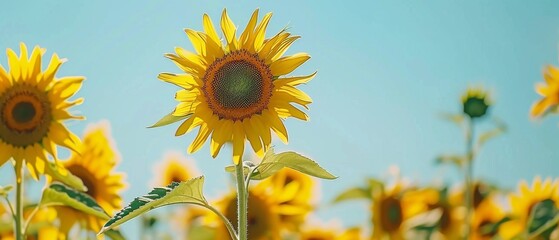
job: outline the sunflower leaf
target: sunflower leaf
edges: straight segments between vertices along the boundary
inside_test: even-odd
[[[109,215],[99,206],[93,198],[88,195],[84,193],[71,188],[61,183],[53,182],[43,192],[42,198],[40,204],[41,207],[54,206],[67,206],[90,215],[103,219],[108,219]]]
[[[112,229],[105,232],[105,235],[112,239],[113,240],[124,240],[126,239],[122,234],[121,232],[117,230]]]
[[[316,177],[326,179],[336,179],[337,177],[333,175],[312,160],[297,153],[293,152],[286,152],[275,154],[271,148],[269,151],[267,151],[261,163],[256,167],[256,171],[251,175],[251,179],[257,180],[261,180],[271,176],[280,170],[285,167],[291,168],[300,172]]]
[[[61,182],[62,183],[72,188],[83,192],[87,191],[87,187],[84,185],[82,180],[78,177],[72,174],[71,172],[64,168],[64,166],[55,164],[51,162],[47,162],[45,170],[45,174],[49,175],[55,181]]]
[[[479,138],[478,139],[478,146],[482,146],[489,140],[502,134],[506,132],[507,128],[506,124],[500,120],[498,119],[494,119],[496,126],[494,129],[488,131],[481,134]]]
[[[465,156],[449,154],[450,155],[441,155],[436,158],[435,161],[436,164],[453,164],[459,167],[463,165],[466,161],[466,157]]]
[[[535,204],[530,213],[527,226],[528,226],[528,231],[532,237],[538,236],[542,234],[549,234],[553,231],[553,227],[559,222],[559,211],[552,200],[546,199]]]
[[[161,118],[159,121],[152,125],[147,128],[153,128],[168,125],[187,118],[193,114],[188,114],[184,116],[174,116],[173,113],[169,113],[169,114]]]
[[[13,188],[13,186],[9,185],[5,186],[0,186],[0,197],[6,197],[8,194]]]
[[[122,224],[150,210],[167,205],[183,203],[197,204],[198,205],[207,206],[208,204],[202,192],[203,190],[204,177],[202,176],[182,182],[174,182],[165,187],[156,187],[146,195],[140,197],[136,197],[129,205],[120,211],[114,216],[104,225],[99,234],[101,234]]]
[[[338,203],[343,201],[359,199],[369,199],[373,198],[371,192],[364,188],[359,187],[355,187],[346,190],[337,196],[333,201],[333,203]]]

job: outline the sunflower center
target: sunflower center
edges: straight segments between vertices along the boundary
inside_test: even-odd
[[[97,195],[96,182],[95,178],[92,174],[91,171],[80,165],[72,164],[74,165],[66,166],[66,167],[71,173],[81,179],[83,183],[87,188],[87,189],[86,193],[95,199],[97,199]]]
[[[40,90],[33,86],[26,84],[18,84],[10,87],[0,94],[0,139],[9,144],[19,147],[24,147],[38,143],[47,135],[50,125],[52,117],[51,109],[51,105],[46,92]]]
[[[258,114],[267,107],[270,98],[272,94],[273,83],[272,82],[273,77],[269,68],[256,54],[252,54],[245,50],[240,50],[230,53],[219,59],[216,59],[208,68],[203,78],[204,84],[202,90],[207,98],[210,109],[221,118],[233,120],[241,120],[254,114]]]
[[[393,197],[389,197],[384,199],[380,202],[381,226],[385,231],[392,232],[398,230],[403,220],[401,204],[399,200]]]
[[[15,121],[19,123],[24,123],[28,122],[32,120],[36,114],[36,111],[32,103],[28,102],[18,102],[12,110],[12,115]]]

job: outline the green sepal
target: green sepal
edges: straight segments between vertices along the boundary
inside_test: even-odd
[[[147,128],[153,128],[168,125],[187,118],[193,114],[188,114],[184,116],[175,116],[174,117],[173,112],[172,112],[167,115],[161,118],[159,121],[152,125]]]
[[[297,153],[293,152],[285,152],[277,154],[274,153],[273,149],[269,149],[266,153],[260,164],[257,165],[255,170],[250,177],[254,180],[261,180],[269,177],[273,175],[285,167],[293,169],[308,175],[320,178],[327,179],[336,179],[337,177],[333,175],[312,160]]]
[[[85,193],[78,191],[67,186],[61,183],[53,182],[43,191],[43,193],[40,204],[40,207],[57,206],[65,206],[70,207],[87,214],[103,219],[108,219],[109,215],[100,207],[94,199]]]
[[[188,203],[206,206],[207,202],[202,192],[203,190],[204,176],[199,177],[182,182],[174,182],[164,187],[156,187],[146,195],[140,197],[136,197],[129,205],[121,210],[104,225],[99,234],[101,234],[122,224],[150,210],[160,207],[173,204]]]
[[[460,167],[464,165],[466,161],[466,157],[461,155],[449,154],[447,155],[441,155],[436,158],[435,161],[436,164],[452,164],[457,166]]]
[[[355,187],[346,190],[337,196],[333,201],[333,203],[338,203],[343,201],[359,199],[372,199],[372,193],[370,189],[359,187]]]

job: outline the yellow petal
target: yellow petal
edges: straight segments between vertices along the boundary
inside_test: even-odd
[[[312,103],[312,99],[307,94],[300,90],[294,87],[287,85],[285,85],[274,92],[272,97],[280,99],[284,101],[296,103],[306,107],[306,105]]]
[[[205,58],[204,58],[199,55],[186,50],[180,47],[176,47],[175,50],[175,51],[179,57],[186,59],[187,59],[192,62],[203,67],[205,69],[207,65]]]
[[[224,53],[221,43],[216,43],[212,40],[210,38],[207,34],[200,32],[197,33],[201,36],[200,37],[204,42],[206,47],[206,51],[207,55],[206,54],[205,61],[208,62],[213,62],[216,58],[220,58],[223,57]]]
[[[199,126],[202,124],[203,120],[197,117],[190,117],[182,123],[181,124],[177,129],[175,135],[176,136],[184,135],[185,133],[189,132],[198,126]]]
[[[30,62],[30,66],[28,70],[28,77],[35,82],[39,82],[38,75],[40,74],[41,70],[41,64],[42,58],[41,54],[42,50],[37,46],[35,46],[32,52]]]
[[[196,88],[195,88],[191,90],[187,90],[183,89],[176,92],[175,97],[176,100],[182,102],[186,102],[190,103],[194,101],[200,94],[200,89]]]
[[[272,16],[272,12],[266,14],[260,23],[256,28],[255,33],[254,44],[254,48],[257,52],[261,49],[264,42],[265,37],[266,29]]]
[[[232,138],[233,142],[233,160],[234,164],[238,164],[243,161],[242,160],[242,156],[244,153],[244,147],[245,135],[242,124],[240,121],[235,121],[233,125],[233,134]]]
[[[166,82],[170,83],[187,90],[193,89],[193,88],[201,85],[203,83],[196,78],[191,75],[185,75],[183,74],[179,75],[171,73],[160,73],[158,76],[159,79]]]
[[[240,44],[242,45],[243,49],[248,49],[253,48],[253,41],[251,42],[248,41],[250,36],[253,35],[253,32],[257,22],[259,9],[256,9],[253,13],[244,31],[243,32],[240,37]]]
[[[264,42],[259,52],[258,53],[260,58],[265,60],[265,63],[269,65],[272,62],[271,57],[275,54],[271,54],[272,49],[277,47],[281,42],[291,35],[290,33],[284,31],[286,30],[284,28],[283,30],[277,33],[276,35],[269,39],[264,40]]]
[[[80,88],[85,78],[80,76],[74,76],[70,77],[64,77],[62,78],[53,85],[52,90],[52,94],[62,99],[66,99],[74,95]]]
[[[286,144],[288,143],[288,136],[287,131],[284,125],[279,117],[274,113],[273,113],[266,109],[266,110],[263,111],[262,115],[267,124],[268,124],[281,140]]]
[[[11,158],[10,151],[9,146],[0,141],[0,149],[4,149],[1,151],[0,152],[0,166],[1,166]]]
[[[263,157],[264,155],[264,150],[262,146],[261,140],[259,136],[260,134],[257,129],[255,129],[251,122],[250,118],[245,118],[242,123],[244,129],[246,134],[246,136],[250,143],[254,151],[259,157]]]
[[[308,121],[309,119],[307,115],[303,112],[290,104],[284,102],[275,104],[274,105],[279,114],[280,112],[283,114],[283,118],[286,118],[291,116],[299,119],[304,121]]]
[[[269,59],[270,57],[271,62],[273,62],[279,59],[296,40],[300,38],[299,36],[288,37],[285,41],[280,42],[280,44],[279,44],[270,51]]]
[[[293,77],[284,78],[280,78],[274,81],[274,86],[277,88],[287,85],[292,86],[296,86],[298,85],[307,83],[314,78],[317,73],[318,72],[315,72],[309,75]]]
[[[259,135],[262,140],[263,147],[263,151],[266,152],[268,149],[271,143],[271,136],[270,129],[264,124],[263,119],[261,115],[254,115],[250,120],[252,124],[251,125],[255,128]]]
[[[270,69],[271,71],[274,76],[280,76],[285,75],[290,73],[309,59],[311,59],[309,55],[305,53],[298,53],[296,54],[291,56],[283,57],[272,63],[271,62]]]
[[[549,84],[558,84],[559,80],[559,69],[556,68],[550,65],[548,65],[544,73],[544,80]]]
[[[79,138],[69,131],[61,124],[57,122],[52,122],[49,131],[49,138],[50,138],[57,144],[68,148],[74,151],[74,152],[78,152],[78,146],[80,142]]]
[[[12,79],[16,80],[20,79],[22,70],[20,67],[20,65],[19,60],[17,55],[13,50],[8,48],[7,51],[8,63],[10,70],[10,74],[12,77]]]
[[[551,97],[546,97],[542,99],[533,105],[531,109],[530,115],[533,117],[539,117],[543,115],[549,108],[558,104],[559,104],[559,98],[555,96],[549,96]]]
[[[204,14],[203,17],[203,26],[204,30],[209,37],[216,43],[219,44],[220,42],[220,40],[214,27],[213,23],[210,18],[207,14]]]
[[[199,131],[195,139],[191,144],[188,149],[188,153],[193,153],[199,150],[203,145],[206,141],[208,137],[213,130],[213,126],[212,122],[202,122],[201,127],[200,125]]]
[[[228,46],[229,51],[234,51],[238,49],[237,41],[235,37],[236,28],[234,24],[227,14],[226,9],[224,9],[222,14],[221,21],[221,28],[225,36]]]
[[[182,102],[177,105],[174,110],[172,114],[174,116],[179,116],[177,117],[186,116],[195,112],[197,108],[197,106],[201,103],[197,101],[193,102]]]
[[[198,75],[198,76],[202,75],[205,71],[205,66],[204,66],[199,63],[186,58],[182,58],[176,55],[172,54],[165,54],[164,56],[168,58],[174,62],[177,66],[187,73],[192,74]]]
[[[39,82],[38,86],[42,89],[46,88],[47,85],[52,82],[56,73],[61,65],[67,60],[65,59],[60,59],[56,53],[54,53],[51,58],[49,65],[45,71],[44,72]]]
[[[223,145],[227,142],[231,140],[232,134],[233,122],[232,122],[228,120],[222,120],[220,124],[212,134],[211,145],[210,143],[211,156],[214,158],[218,155]]]

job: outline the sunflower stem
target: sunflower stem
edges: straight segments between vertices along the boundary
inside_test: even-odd
[[[239,161],[236,165],[236,179],[237,183],[238,215],[238,240],[247,240],[248,228],[247,222],[248,202],[248,194],[247,189],[245,186],[245,179],[243,165],[242,161]]]
[[[464,168],[465,186],[465,197],[466,211],[465,228],[465,232],[464,239],[468,240],[471,235],[472,228],[473,208],[473,171],[474,151],[473,147],[474,131],[474,123],[472,118],[468,118],[467,125],[468,123],[467,129],[466,140],[467,148],[466,146],[467,155],[465,164]]]
[[[15,219],[16,217],[15,226],[16,240],[23,240],[24,238],[23,225],[23,180],[24,180],[22,176],[23,172],[23,169],[20,164],[18,167],[17,163],[15,167],[16,177],[16,208]]]

